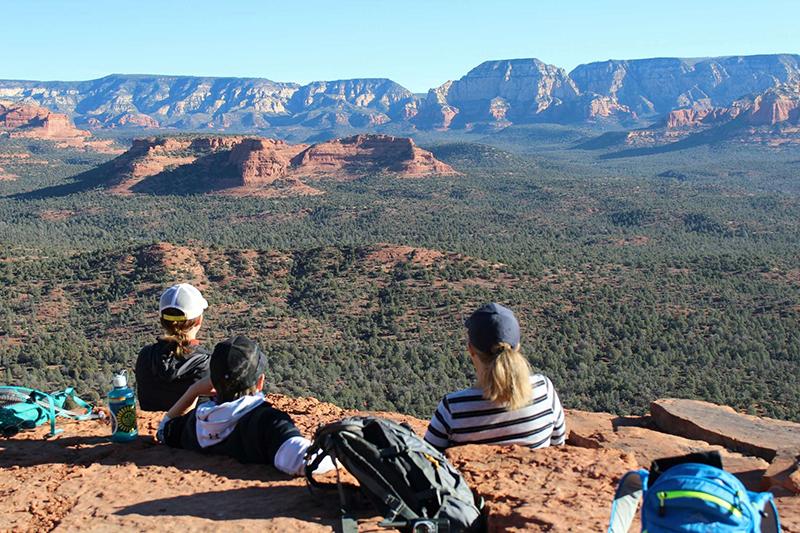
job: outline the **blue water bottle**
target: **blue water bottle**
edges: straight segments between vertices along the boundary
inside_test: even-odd
[[[127,386],[127,372],[124,370],[113,376],[112,383],[114,388],[108,393],[109,408],[111,412],[112,433],[111,440],[114,442],[128,442],[134,440],[138,435],[136,416],[135,394],[133,390]]]

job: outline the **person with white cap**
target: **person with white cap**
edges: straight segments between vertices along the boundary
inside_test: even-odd
[[[477,386],[444,395],[431,420],[424,439],[439,449],[466,444],[493,444],[497,445],[516,444],[537,448],[564,444],[566,432],[564,412],[557,393],[550,379],[540,374],[532,374],[529,364],[520,351],[520,325],[511,310],[497,303],[491,303],[478,308],[465,322],[468,335],[467,348],[477,375]]]
[[[203,323],[203,313],[209,304],[196,287],[186,283],[172,285],[161,294],[159,306],[160,322],[165,334],[158,337],[156,342],[143,348],[138,356],[135,369],[137,385],[137,394],[141,409],[145,411],[167,411],[194,383],[208,380],[210,352],[200,344],[197,335]]]

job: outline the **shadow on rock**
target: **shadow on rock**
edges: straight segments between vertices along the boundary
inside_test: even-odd
[[[190,516],[217,521],[247,519],[294,518],[315,522],[333,527],[337,523],[338,509],[336,495],[313,497],[305,486],[279,486],[251,487],[220,491],[207,492],[159,499],[138,503],[118,510],[115,514],[120,515],[169,516]]]
[[[77,466],[134,464],[139,467],[153,466],[172,467],[182,470],[202,471],[230,479],[266,481],[274,482],[289,480],[288,476],[267,465],[241,463],[231,458],[177,449],[155,443],[151,437],[140,436],[137,440],[127,443],[112,443],[107,437],[95,436],[74,436],[44,440],[22,439],[0,440],[0,468],[17,467],[25,467],[58,463]]]

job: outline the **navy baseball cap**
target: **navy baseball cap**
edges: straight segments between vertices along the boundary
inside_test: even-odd
[[[266,357],[256,342],[244,336],[240,335],[221,342],[216,345],[210,359],[210,375],[212,383],[220,392],[237,392],[245,390],[254,385],[261,374],[265,372],[266,362]]]
[[[491,353],[493,347],[502,342],[508,343],[511,347],[517,347],[520,342],[520,329],[518,321],[511,310],[497,303],[489,303],[478,308],[465,322],[471,344],[480,351],[486,353]]]

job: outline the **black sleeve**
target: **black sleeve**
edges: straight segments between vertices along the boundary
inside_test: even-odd
[[[293,437],[302,436],[289,414],[269,406],[262,417],[262,421],[259,425],[259,441],[265,446],[264,453],[267,464],[274,465],[274,458],[281,445],[289,439]]]
[[[226,453],[245,463],[257,463],[273,465],[275,455],[282,444],[290,438],[301,435],[288,414],[265,404],[247,415],[240,422],[235,433],[225,443]]]
[[[164,443],[170,447],[181,448],[188,448],[185,444],[184,433],[187,429],[187,425],[190,424],[190,419],[194,417],[194,411],[191,412],[185,415],[169,420],[165,426],[164,431]]]
[[[141,349],[137,358],[134,371],[136,379],[136,395],[140,405],[140,409],[144,411],[151,411],[158,410],[158,406],[154,404],[151,393],[153,386],[154,377],[151,370],[152,346],[146,346]]]

